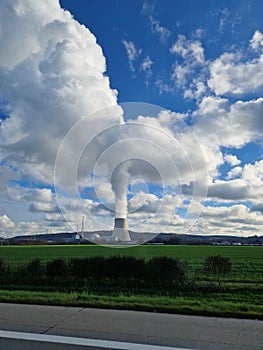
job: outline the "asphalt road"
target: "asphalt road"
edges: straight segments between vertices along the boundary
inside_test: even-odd
[[[86,338],[135,343],[203,350],[244,350],[263,350],[263,321],[249,320],[228,319],[209,317],[190,316],[154,313],[97,309],[83,308],[9,304],[0,303],[0,331],[22,332],[72,337]],[[0,338],[0,349],[1,347],[1,336]]]

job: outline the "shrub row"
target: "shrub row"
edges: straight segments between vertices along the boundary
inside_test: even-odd
[[[55,290],[78,291],[82,290],[103,293],[119,292],[142,293],[171,293],[188,289],[195,289],[195,283],[189,281],[187,265],[178,259],[163,256],[161,257],[154,257],[148,260],[131,256],[114,256],[110,257],[94,256],[96,257],[64,259],[60,258],[44,263],[39,259],[34,259],[25,265],[17,266],[8,266],[0,258],[0,287],[21,288],[29,289],[32,287],[42,290],[50,289]],[[207,278],[207,283],[209,286],[214,285],[214,281],[217,281],[217,285],[221,288],[224,277],[231,269],[231,262],[229,258],[218,256],[208,256],[204,262],[204,268]]]
[[[61,287],[70,287],[70,289],[78,289],[88,284],[104,286],[137,286],[154,288],[165,287],[175,287],[180,289],[186,285],[187,281],[187,272],[186,265],[177,259],[166,257],[155,257],[149,260],[128,256],[120,256],[106,257],[98,256],[96,257],[67,259],[56,259],[43,264],[38,258],[31,261],[26,265],[15,267],[6,266],[0,259],[0,284],[5,285],[40,286]]]

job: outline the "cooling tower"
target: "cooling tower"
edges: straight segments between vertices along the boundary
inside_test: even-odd
[[[127,242],[131,241],[130,235],[128,229],[128,227],[127,218],[115,218],[115,223],[114,227],[113,236],[114,240],[120,242]]]

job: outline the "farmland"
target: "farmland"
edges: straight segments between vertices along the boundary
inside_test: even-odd
[[[245,282],[254,282],[259,281],[263,282],[263,247],[251,246],[231,246],[227,247],[221,246],[188,246],[142,245],[141,246],[121,248],[111,248],[103,246],[91,245],[45,245],[47,246],[38,245],[36,246],[4,246],[0,247],[0,258],[12,265],[18,265],[25,264],[34,259],[37,258],[44,262],[60,258],[70,259],[71,258],[83,258],[95,256],[113,256],[113,255],[142,257],[147,259],[156,256],[165,256],[182,259],[188,262],[190,269],[193,273],[201,273],[203,263],[205,258],[210,255],[221,255],[230,258],[233,266],[231,274],[229,274],[228,279],[231,280]]]
[[[177,259],[187,266],[188,287],[181,288],[180,290],[175,287],[160,288],[155,286],[141,287],[132,281],[129,289],[129,281],[123,282],[104,280],[86,286],[79,290],[69,288],[65,282],[62,288],[56,288],[56,285],[49,282],[44,287],[40,285],[24,286],[13,285],[9,287],[3,285],[0,294],[0,301],[43,303],[65,305],[75,305],[120,308],[142,310],[150,310],[196,314],[241,317],[263,319],[263,247],[257,246],[183,246],[145,245],[127,248],[114,248],[92,245],[51,245],[47,246],[0,246],[0,260],[12,268],[22,268],[36,258],[40,260],[43,265],[60,258],[69,263],[76,258],[88,262],[93,262],[92,258],[100,256],[106,259],[110,257],[130,256],[143,259],[147,262],[153,258],[162,256]],[[219,287],[216,283],[216,279],[212,277],[208,279],[204,267],[205,257],[218,255],[231,259],[232,270],[224,276],[223,285]]]

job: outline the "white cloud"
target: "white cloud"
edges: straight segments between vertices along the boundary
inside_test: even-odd
[[[208,189],[208,197],[217,198],[234,201],[237,200],[245,200],[249,198],[249,189],[247,185],[243,180],[239,179],[235,179],[228,181],[218,180],[214,183],[209,186]]]
[[[159,215],[161,213],[167,213],[168,216],[173,215],[175,211],[182,202],[182,199],[178,196],[174,196],[167,194],[163,198],[159,198],[154,194],[142,192],[137,192],[129,201],[129,212],[134,213],[134,212],[141,213],[150,213]]]
[[[134,42],[130,41],[123,40],[122,43],[124,45],[128,59],[129,67],[130,69],[133,73],[138,72],[143,72],[145,73],[146,81],[145,81],[147,86],[149,82],[149,79],[152,75],[152,68],[153,62],[149,56],[148,54],[143,60],[142,57],[142,49],[137,49]]]
[[[44,219],[45,221],[50,222],[58,222],[65,223],[66,221],[66,219],[59,213],[47,213],[46,215],[45,213]]]
[[[205,34],[205,29],[201,28],[197,28],[194,33],[194,37],[197,39],[199,39],[199,40],[203,38]]]
[[[261,201],[260,203],[254,204],[251,209],[252,212],[255,211],[260,213],[263,214],[263,204]]]
[[[192,83],[190,83],[190,86],[187,90],[187,87],[184,91],[184,98],[187,99],[194,99],[199,100],[203,95],[204,97],[207,91],[207,87],[206,85],[203,81],[199,81],[199,79],[193,79]]]
[[[141,49],[136,49],[134,42],[130,41],[123,40],[122,43],[124,45],[128,58],[129,66],[131,70],[131,71],[135,71],[134,64],[138,57],[141,53],[142,52]]]
[[[7,234],[20,233],[26,228],[33,233],[34,229],[43,232],[45,226],[30,219],[34,217],[39,221],[43,220],[45,213],[54,214],[60,212],[50,189],[23,189],[12,187],[16,190],[10,190],[9,181],[13,179],[18,181],[25,176],[29,181],[54,186],[54,166],[59,147],[68,131],[85,117],[84,122],[75,137],[70,140],[60,170],[56,185],[63,187],[66,180],[77,168],[78,158],[82,151],[79,147],[87,144],[87,140],[111,125],[122,123],[122,110],[117,105],[117,91],[110,89],[109,80],[105,75],[106,65],[101,47],[97,44],[95,36],[86,28],[73,19],[69,12],[62,10],[57,0],[48,0],[43,2],[11,0],[0,2],[0,42],[2,53],[0,57],[0,78],[1,100],[8,104],[8,117],[1,122],[0,149],[1,160],[5,165],[1,166],[1,192],[5,195],[2,202],[8,214],[17,211],[15,227]],[[93,161],[103,146],[103,140],[93,150],[92,157],[87,164],[95,165]],[[80,181],[89,169],[85,166],[80,173]],[[74,212],[69,205],[69,211]],[[20,220],[23,215],[25,220]]]
[[[5,194],[9,200],[10,199],[12,201],[19,201],[21,200],[23,195],[21,190],[22,189],[17,186],[12,186],[14,187],[8,186],[5,189]]]
[[[3,98],[9,105],[9,117],[1,122],[1,158],[14,168],[18,168],[21,173],[44,183],[52,184],[54,165],[59,145],[70,128],[84,116],[88,116],[98,110],[116,104],[117,92],[109,88],[109,79],[104,75],[106,68],[105,59],[101,49],[92,33],[86,28],[73,19],[71,15],[60,7],[58,0],[50,0],[39,3],[32,0],[21,2],[17,0],[1,2],[0,20],[1,24],[0,39],[1,48],[0,65],[0,85]],[[120,122],[122,111],[116,107],[116,113],[108,115],[105,109],[96,122],[97,129]],[[90,124],[88,129],[90,133],[95,124]]]
[[[185,64],[187,65],[182,65],[177,62],[176,62],[173,68],[173,70],[172,79],[177,83],[175,84],[179,87],[183,87],[186,85],[188,76],[192,73],[191,65]]]
[[[218,13],[220,17],[219,27],[219,31],[221,32],[223,31],[226,24],[230,15],[230,13],[228,9],[226,8],[224,8],[220,10],[219,9]]]
[[[206,64],[204,52],[204,49],[200,40],[191,39],[187,39],[185,36],[180,34],[176,42],[172,46],[170,50],[171,53],[176,55],[180,60],[176,59],[172,69],[173,72],[171,77],[174,82],[178,88],[182,88],[185,90],[184,94],[185,98],[199,98],[200,95],[204,93],[206,89],[203,84],[202,70]],[[192,79],[194,75],[196,78]]]
[[[94,183],[96,194],[97,198],[99,198],[101,202],[113,202],[114,200],[114,194],[112,190],[111,185],[109,182],[101,182],[97,183]]]
[[[17,180],[17,182],[20,178],[20,177],[19,173],[15,171],[15,170],[8,166],[1,164],[0,171],[0,192],[4,190],[9,181],[13,180]],[[1,148],[0,150],[0,155],[1,153]]]
[[[255,93],[262,90],[263,84],[263,54],[259,54],[258,57],[247,60],[245,58],[239,51],[236,52],[224,53],[218,58],[210,64],[210,77],[208,81],[208,84],[211,90],[215,92],[216,95],[240,95],[248,93]],[[262,46],[262,34],[258,31],[256,31],[251,39],[250,44],[252,49],[257,50]]]
[[[263,195],[263,160],[259,160],[261,161],[258,161],[253,164],[245,164],[242,174],[242,179],[250,186],[252,194],[260,201]]]
[[[142,62],[140,66],[140,70],[144,72],[145,72],[146,78],[146,85],[148,85],[150,77],[152,76],[152,68],[153,62],[149,56],[146,56],[146,57]]]
[[[53,198],[53,195],[51,190],[46,188],[40,189],[35,188],[37,189],[32,189],[26,190],[26,194],[24,196],[25,199],[29,201],[42,202],[52,202]]]
[[[155,82],[155,84],[158,89],[159,94],[168,93],[172,93],[174,90],[172,86],[166,82],[167,81],[160,78],[158,78]]]
[[[241,163],[240,159],[238,159],[236,155],[229,154],[225,154],[227,155],[224,155],[224,160],[232,166],[235,166],[240,164]]]
[[[242,175],[242,169],[243,171],[242,167],[237,166],[233,168],[228,172],[227,177],[227,179],[232,179],[240,177],[241,173]]]
[[[0,216],[0,230],[11,229],[13,229],[15,226],[14,222],[6,215],[2,215],[4,216]]]
[[[181,196],[166,194],[161,198],[155,195],[150,193],[146,193],[141,191],[136,193],[129,201],[129,215],[132,219],[131,226],[133,230],[142,232],[144,231],[160,233],[161,232],[166,232],[173,231],[175,227],[183,231],[185,229],[184,225],[185,219],[178,216],[176,212],[181,205],[183,205]]]
[[[261,199],[263,195],[263,160],[255,162],[254,164],[245,164],[243,168],[239,167],[233,168],[228,174],[228,181],[222,180],[217,180],[208,187],[208,197],[210,197],[233,201],[238,200],[244,200],[251,201],[257,204]],[[240,177],[237,179],[232,179],[235,177]]]
[[[211,61],[206,60],[203,46],[200,39],[189,39],[182,35],[178,35],[178,39],[171,47],[170,52],[178,57],[173,65],[171,78],[179,89],[184,89],[184,97],[187,99],[193,99],[200,100],[203,96],[208,97],[209,91],[219,96],[241,96],[249,93],[260,94],[263,88],[263,65],[262,42],[262,33],[256,30],[250,42],[250,46],[247,49],[242,51],[235,47],[229,52],[224,52],[217,58]]]
[[[144,2],[142,10],[142,13],[147,16],[149,23],[151,31],[159,37],[161,42],[164,43],[165,43],[168,38],[171,34],[170,30],[165,27],[161,25],[160,21],[154,16],[155,9],[154,5],[147,3],[149,2]]]
[[[261,140],[263,129],[262,115],[263,109],[263,98],[252,100],[246,102],[240,101],[235,102],[231,105],[228,100],[217,97],[204,97],[200,103],[199,108],[196,113],[196,124],[193,126],[194,130],[203,143],[212,145],[228,147],[240,147],[252,141]]]
[[[258,30],[256,30],[251,40],[250,41],[250,46],[253,48],[251,49],[257,50],[261,49],[263,46],[263,34]]]
[[[20,221],[16,223],[15,223],[8,218],[9,217],[5,218],[6,215],[2,216],[4,217],[0,217],[0,233],[1,237],[6,238],[8,238],[19,235],[32,235],[36,234],[49,232],[50,233],[54,233],[58,232],[58,229],[56,223],[51,223],[43,225],[43,224],[38,222],[32,221]],[[67,232],[69,227],[65,225],[59,229],[62,233],[62,231]]]
[[[209,234],[241,235],[239,236],[260,234],[263,224],[263,216],[257,212],[251,212],[245,205],[241,204],[235,204],[237,205],[216,207],[210,206],[205,206],[203,210],[201,218],[202,222],[199,227],[200,231]]]
[[[39,212],[50,213],[59,213],[60,211],[60,209],[59,208],[54,206],[50,203],[39,202],[37,203],[31,203],[29,207],[29,211],[33,213]]]
[[[149,19],[151,27],[152,32],[157,34],[160,38],[161,42],[165,42],[168,37],[169,37],[171,33],[168,29],[161,25],[159,20],[158,20],[152,16],[149,16]]]
[[[141,70],[144,71],[151,71],[151,68],[153,64],[153,62],[150,58],[149,56],[145,56],[147,57],[142,61],[141,66]]]
[[[216,8],[216,9],[211,11],[211,15],[215,17],[218,22],[218,30],[219,34],[223,34],[224,30],[226,33],[226,29],[231,29],[234,34],[237,25],[241,23],[242,17],[239,11],[235,11],[234,13],[231,13],[229,9],[226,7],[221,7],[220,8]],[[218,35],[217,34],[216,40],[218,39]]]
[[[180,56],[185,59],[187,58],[188,59],[195,62],[199,63],[203,63],[204,61],[204,50],[200,41],[196,40],[189,40],[183,35],[179,35],[177,41],[172,45],[171,50],[170,48],[171,53],[176,54]]]
[[[224,115],[228,112],[229,108],[229,102],[227,99],[218,97],[206,96],[201,100],[199,104],[198,115],[202,117],[207,117],[215,119],[216,116],[220,117],[220,116]],[[194,113],[197,114],[197,112]]]

